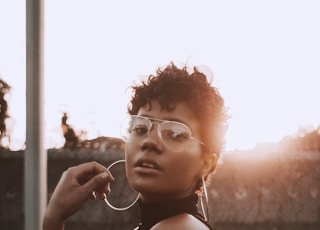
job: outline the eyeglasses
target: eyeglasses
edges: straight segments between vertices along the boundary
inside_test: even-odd
[[[157,133],[158,137],[164,145],[166,147],[170,150],[176,152],[180,152],[185,150],[189,148],[191,142],[195,141],[203,145],[205,144],[192,136],[192,132],[188,126],[180,122],[165,120],[150,118],[142,116],[136,115],[131,115],[130,117],[129,126],[127,132],[125,136],[125,140],[129,143],[134,143],[142,141],[146,137],[151,133],[151,130],[154,123],[158,125]]]

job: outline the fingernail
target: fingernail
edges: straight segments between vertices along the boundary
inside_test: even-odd
[[[96,200],[96,195],[95,191],[92,191],[91,198],[92,200]]]
[[[108,194],[111,193],[110,183],[108,183],[108,192],[109,190]]]

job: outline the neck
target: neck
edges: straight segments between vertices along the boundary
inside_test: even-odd
[[[188,191],[188,193],[176,195],[172,194],[155,194],[153,193],[149,195],[150,194],[141,194],[140,192],[140,200],[144,203],[150,203],[165,202],[169,202],[183,199],[190,196],[194,195],[196,193],[189,193]]]

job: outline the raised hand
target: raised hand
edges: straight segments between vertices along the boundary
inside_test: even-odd
[[[49,202],[45,215],[43,223],[43,229],[48,230],[55,229],[53,230],[64,229],[65,220],[81,208],[84,203],[89,199],[96,199],[96,196],[103,200],[110,191],[110,184],[114,179],[108,170],[104,167],[96,162],[89,162],[70,168],[62,174],[61,178],[55,189],[53,194]]]

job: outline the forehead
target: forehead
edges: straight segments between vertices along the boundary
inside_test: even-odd
[[[193,134],[195,135],[200,133],[200,120],[199,122],[195,115],[196,111],[194,111],[190,108],[186,102],[179,102],[175,103],[173,108],[172,110],[168,110],[164,108],[161,107],[160,103],[156,100],[152,100],[149,106],[149,104],[148,104],[140,108],[137,115],[140,115],[163,120],[169,120],[181,122],[189,126]]]

